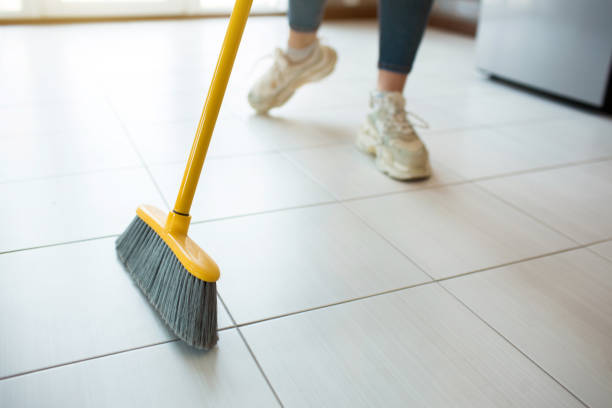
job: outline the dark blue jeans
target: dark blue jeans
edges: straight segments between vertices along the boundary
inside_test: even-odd
[[[407,73],[411,71],[416,54],[421,41],[433,0],[379,0],[379,19],[380,27],[378,68],[399,73]],[[292,30],[303,32],[315,32],[321,23],[326,0],[289,0],[289,24]]]

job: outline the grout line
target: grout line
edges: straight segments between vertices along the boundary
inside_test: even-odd
[[[360,196],[339,200],[342,202],[349,202],[387,196],[414,192],[424,190],[434,189],[469,184],[474,184],[485,181],[501,179],[511,177],[527,174],[544,172],[553,170],[573,167],[609,161],[612,160],[612,155],[600,158],[586,160],[582,162],[574,162],[522,170],[511,172],[473,178],[466,178],[460,174],[456,173],[452,168],[447,168],[462,180],[460,180],[438,184],[427,185],[408,190],[396,191],[384,193]]]
[[[127,165],[123,166],[115,167],[110,167],[78,171],[41,176],[28,177],[20,179],[11,179],[0,181],[0,185],[7,184],[12,184],[47,180],[71,177],[101,173],[108,173],[126,170],[139,169],[143,167],[140,165]]]
[[[280,399],[277,393],[273,387],[270,381],[259,362],[243,334],[240,330],[234,318],[226,304],[218,292],[218,298],[228,315],[248,351],[272,393],[281,407],[283,407],[282,401]]]
[[[136,144],[131,136],[129,131],[123,120],[120,116],[112,102],[112,101],[108,94],[105,94],[104,97],[110,109],[113,113],[123,131],[128,141],[137,155],[141,162],[142,166],[148,174],[151,181],[158,192],[167,209],[171,208],[167,200],[148,166],[144,158],[144,157],[138,149]]]
[[[588,159],[582,161],[561,163],[547,166],[538,167],[522,170],[521,170],[489,176],[485,176],[469,179],[470,182],[477,182],[486,181],[494,179],[500,179],[532,173],[537,173],[560,169],[567,168],[576,167],[604,162],[612,160],[612,156],[604,156],[596,158]]]
[[[344,199],[337,199],[335,194],[332,193],[309,174],[305,174],[333,198],[333,200],[282,208],[233,215],[222,217],[200,220],[191,222],[192,225],[202,224],[206,223],[274,213],[328,205],[348,203],[357,201],[389,196],[414,193],[419,191],[444,188],[456,186],[472,184],[485,192],[491,196],[496,198],[549,228],[563,235],[574,242],[579,243],[561,232],[545,224],[540,220],[527,213],[488,190],[477,184],[478,182],[515,176],[524,174],[542,172],[551,170],[584,165],[612,160],[612,156],[607,158],[595,159],[584,162],[578,162],[570,164],[563,164],[547,168],[534,169],[478,178],[460,180],[452,182],[430,185],[426,185],[408,190],[403,190],[377,194],[366,195]],[[119,236],[120,233],[69,241],[47,244],[31,247],[27,247],[4,251],[0,251],[0,255],[10,253],[30,250],[62,245],[66,245],[100,239]],[[162,197],[167,206],[166,201],[162,193]],[[284,155],[282,151],[277,153]],[[293,164],[292,159],[288,158]]]
[[[37,369],[31,370],[9,375],[4,377],[0,377],[0,381],[14,378],[38,372],[62,367],[74,364],[102,358],[148,348],[170,343],[179,341],[178,337],[173,339],[168,340],[122,350],[114,352],[106,353],[85,358],[64,363],[61,363]]]
[[[240,329],[237,326],[236,329],[242,340],[244,344],[254,361],[259,370],[269,387],[274,396],[281,407],[284,406],[277,393],[274,389],[270,381],[266,375],[261,365],[257,359],[255,355]]]
[[[607,242],[612,241],[612,238],[611,238],[598,242],[590,244],[586,249],[590,252],[607,261],[612,263],[612,259],[611,259],[596,251],[591,248],[591,246],[597,245],[602,243],[606,243]]]
[[[337,204],[337,201],[323,201],[321,202],[301,205],[276,209],[268,210],[264,210],[256,212],[246,213],[233,215],[222,217],[207,219],[196,221],[192,221],[190,225],[195,225],[228,220],[243,218],[253,216],[263,215],[275,213],[279,213],[294,210]]]
[[[287,154],[281,151],[281,156],[291,164],[293,168],[295,168],[299,173],[303,175],[308,179],[309,179],[325,192],[333,198],[335,203],[339,203],[340,199],[337,195],[330,190],[321,182],[313,175],[302,165]]]
[[[0,381],[13,378],[35,373],[38,372],[80,363],[88,361],[126,353],[142,349],[144,349],[180,341],[179,338],[174,337],[173,339],[147,344],[131,348],[111,352],[80,359],[57,364],[9,375],[4,377],[0,377]],[[229,326],[218,329],[218,332],[238,328],[234,325]]]
[[[569,252],[606,242],[612,242],[612,238],[581,245],[574,248],[570,248],[554,252],[510,262],[503,264],[442,278],[434,279],[385,291],[344,300],[328,304],[318,306],[252,321],[238,324],[229,310],[219,293],[218,298],[230,318],[232,325],[217,330],[220,331],[237,329],[272,391],[278,399],[275,391],[266,376],[245,339],[239,329],[243,327],[292,316],[300,314],[363,300],[432,284],[439,284],[445,281],[461,278],[465,276],[492,270],[515,264],[555,255],[560,253]],[[178,337],[170,340],[145,345],[103,354],[59,364],[23,372],[3,377],[0,377],[0,381],[33,373],[96,359],[129,352],[142,349],[179,341]],[[415,265],[421,270],[421,266]]]
[[[414,288],[456,279],[478,273],[485,272],[505,267],[512,265],[569,252],[576,250],[585,249],[592,245],[596,245],[605,242],[612,241],[612,238],[605,240],[591,243],[535,256],[480,269],[457,274],[440,278],[434,278],[430,276],[430,280],[371,294],[352,298],[300,310],[277,315],[243,323],[238,323],[234,322],[237,328],[243,327],[264,322],[326,308],[354,302]],[[414,265],[426,275],[430,275],[417,264]],[[406,257],[404,253],[400,251],[401,254]]]
[[[58,246],[75,244],[85,242],[105,239],[113,237],[117,237],[121,234],[109,234],[111,235],[106,235],[76,240],[59,242],[30,247],[14,249],[0,252],[0,255],[26,251],[46,248]]]
[[[508,344],[539,369],[546,375],[572,396],[585,407],[590,408],[587,404],[559,380],[552,375],[526,353],[513,343],[492,325],[483,318],[465,303],[456,295],[443,285],[435,283],[456,300],[478,319],[488,327]]]
[[[434,279],[405,286],[399,288],[395,288],[384,291],[366,295],[343,300],[327,304],[321,305],[286,313],[260,319],[243,323],[236,324],[236,328],[240,328],[283,318],[319,310],[363,300],[409,289],[427,285],[435,282]]]
[[[418,269],[427,276],[433,281],[435,281],[435,277],[434,277],[429,273],[426,270],[403,251],[390,239],[388,238],[382,233],[375,228],[363,217],[356,211],[351,208],[343,202],[341,204],[343,207],[357,218],[380,238],[402,255],[411,263]]]
[[[246,152],[223,154],[217,154],[208,152],[206,157],[206,161],[226,160],[229,159],[238,158],[257,157],[276,154],[281,153],[274,148],[269,148],[271,149],[267,149],[250,152]],[[154,161],[149,164],[153,167],[170,166],[182,165],[186,165],[187,161],[187,156],[180,160],[173,159],[166,161]]]
[[[547,117],[520,119],[514,119],[492,123],[479,123],[463,125],[459,125],[456,127],[447,127],[440,129],[431,129],[424,133],[432,135],[432,136],[451,133],[461,132],[475,130],[490,130],[488,129],[498,130],[498,128],[503,128],[516,127],[541,123],[545,124],[552,122],[566,121],[568,119],[564,116],[545,116]],[[441,108],[435,105],[431,105],[441,112],[448,113],[446,108]],[[430,99],[434,99],[434,97],[430,98],[421,98],[414,101],[421,101],[427,103]],[[494,96],[494,92],[486,95],[487,96]],[[454,95],[444,95],[447,96],[456,96]]]
[[[354,144],[349,141],[339,142],[341,141],[334,141],[330,142],[313,145],[307,146],[288,147],[286,148],[279,148],[279,153],[296,152],[302,151],[322,149],[332,147],[348,146],[352,146]]]
[[[384,193],[364,195],[355,197],[348,198],[340,200],[341,203],[348,203],[356,201],[365,200],[390,196],[412,193],[419,192],[419,191],[436,189],[469,184],[474,181],[465,179],[453,172],[454,174],[458,176],[461,180],[447,182],[445,183],[424,185],[410,189],[404,190],[392,191]],[[412,184],[416,186],[418,184]]]
[[[202,224],[206,223],[287,211],[336,204],[342,204],[357,201],[389,196],[414,193],[419,191],[444,188],[471,184],[497,199],[535,220],[552,230],[577,243],[579,242],[543,222],[520,208],[498,196],[477,183],[484,181],[534,173],[598,163],[612,160],[612,156],[604,158],[592,159],[587,161],[570,163],[535,169],[524,170],[496,175],[437,184],[423,186],[408,190],[403,190],[377,194],[366,195],[344,199],[340,199],[304,170],[289,157],[285,157],[284,152],[280,150],[278,153],[290,162],[331,196],[334,200],[325,201],[314,203],[233,215],[222,217],[200,220],[191,222],[192,225]],[[32,247],[27,247],[4,251],[0,251],[0,255],[5,254],[62,245],[66,245],[100,239],[119,236],[119,233],[108,235],[41,245]],[[156,183],[153,181],[165,204],[168,204]],[[146,166],[132,168],[140,168],[144,167],[152,179],[151,173]],[[104,172],[110,170],[100,170]]]
[[[138,150],[125,125],[107,96],[106,97],[108,102],[122,129],[125,133],[130,144],[141,161],[141,165],[129,165],[63,173],[52,175],[29,177],[21,179],[12,179],[0,181],[0,185],[5,184],[17,183],[83,175],[95,173],[103,173],[130,169],[145,168],[149,174],[148,165]],[[287,152],[295,152],[322,149],[332,147],[347,146],[352,143],[339,141],[307,146],[285,148],[273,147],[261,151],[225,154],[216,154],[207,156],[207,160],[213,160],[257,156],[278,153],[283,155]],[[594,163],[612,160],[612,156],[602,156],[597,158],[587,159],[582,161],[561,163],[553,165],[532,168],[488,176],[472,178],[466,178],[456,173],[464,182],[475,182],[508,177],[530,173]],[[513,123],[509,124],[477,125],[466,127],[428,131],[427,134],[433,135],[451,133],[468,130],[493,129],[499,126],[505,127],[524,124],[521,122]],[[151,166],[167,166],[181,164],[184,160],[170,160],[162,162],[151,162]],[[369,198],[383,195],[396,194],[401,192],[394,192],[375,195],[367,195],[351,198],[346,200],[353,200]],[[533,121],[557,121],[563,119],[555,118],[543,120],[541,119]],[[183,120],[175,120],[161,123],[179,123]],[[445,185],[462,184],[459,182],[444,184]],[[153,178],[153,183],[157,185]]]
[[[586,244],[580,244],[580,245],[546,253],[525,258],[496,265],[492,267],[487,267],[466,272],[442,278],[436,279],[435,282],[442,282],[478,273],[484,272],[517,264],[560,254],[578,250],[583,249],[588,249],[589,246],[599,244],[603,242],[612,241],[612,237],[611,239],[607,239],[593,242]]]
[[[581,243],[569,235],[561,231],[545,222],[534,215],[533,215],[517,205],[496,194],[478,183],[472,184],[477,188],[484,193],[497,200],[503,203],[516,211],[517,211],[552,231],[577,244],[582,245]]]

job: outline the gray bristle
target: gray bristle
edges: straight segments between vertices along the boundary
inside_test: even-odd
[[[192,346],[203,349],[209,349],[217,343],[217,302],[216,283],[206,282],[195,277],[186,270],[172,251],[156,232],[137,216],[116,242],[117,255],[131,276],[166,323],[179,338]]]

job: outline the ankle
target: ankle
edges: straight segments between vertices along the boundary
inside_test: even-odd
[[[303,61],[309,57],[315,50],[318,44],[315,37],[315,40],[309,45],[305,47],[299,48],[295,48],[288,46],[285,52],[289,60],[293,63],[298,63]]]
[[[293,30],[290,30],[287,46],[290,48],[297,49],[302,49],[308,47],[314,43],[317,39],[316,31],[310,32],[301,32]]]
[[[403,92],[407,76],[407,74],[400,73],[379,69],[377,85],[377,89],[380,91],[389,92]]]

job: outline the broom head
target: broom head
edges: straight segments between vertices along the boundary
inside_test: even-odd
[[[166,323],[179,338],[192,346],[202,349],[209,349],[217,343],[217,301],[216,282],[219,277],[219,269],[215,262],[193,241],[187,235],[190,220],[190,216],[171,212],[167,215],[162,211],[152,206],[144,205],[137,208],[137,215],[125,231],[116,241],[117,254],[127,271]]]

